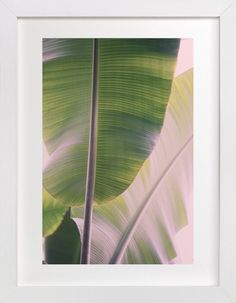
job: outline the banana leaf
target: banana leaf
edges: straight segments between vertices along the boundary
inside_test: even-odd
[[[110,201],[125,191],[132,182],[146,159],[152,151],[162,128],[166,108],[169,98],[179,45],[179,39],[45,39],[43,43],[43,136],[50,158],[44,171],[43,180],[44,186],[48,193],[58,201],[66,206],[78,206],[84,203],[87,184],[86,180],[88,164],[89,144],[93,143],[96,162],[91,167],[91,175],[95,174],[93,202],[99,204]],[[95,127],[95,135],[91,138],[91,124]],[[96,109],[96,115],[92,116],[91,112]],[[94,47],[94,40],[97,44],[96,53]]]
[[[91,246],[91,263],[98,264],[114,263],[145,264],[174,263],[179,257],[175,242],[175,236],[182,228],[188,224],[188,215],[187,208],[190,208],[192,201],[192,188],[193,126],[193,118],[192,114],[193,100],[193,93],[192,89],[193,81],[193,72],[190,70],[175,78],[162,130],[151,155],[145,162],[134,180],[127,190],[115,199],[105,204],[94,207]],[[72,212],[74,220],[79,228],[83,233],[83,207],[73,207]]]

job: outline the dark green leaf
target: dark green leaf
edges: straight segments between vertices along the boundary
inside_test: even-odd
[[[81,243],[79,230],[74,222],[70,217],[70,214],[68,210],[61,224],[57,230],[51,235],[45,238],[45,260],[47,264],[78,264],[80,260],[80,255]]]

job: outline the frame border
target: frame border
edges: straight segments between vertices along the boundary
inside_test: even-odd
[[[114,2],[105,0],[89,0],[85,2],[73,0],[52,0],[48,2],[44,0],[39,1],[35,0],[0,0],[0,39],[1,43],[0,50],[0,138],[2,145],[0,150],[1,160],[0,180],[1,188],[0,221],[3,227],[0,231],[0,243],[4,245],[0,252],[0,302],[14,303],[19,302],[38,302],[55,300],[59,303],[69,303],[79,299],[89,302],[97,301],[106,303],[112,301],[117,303],[122,300],[140,303],[147,299],[150,303],[155,302],[157,297],[166,303],[202,302],[227,303],[236,302],[236,291],[234,286],[236,278],[236,265],[233,260],[236,255],[236,245],[232,238],[233,232],[236,228],[235,214],[236,210],[236,190],[235,186],[236,174],[236,140],[233,140],[232,135],[236,128],[236,107],[235,103],[236,94],[233,90],[236,66],[235,56],[236,52],[236,0],[184,0],[180,2],[176,0],[148,0],[144,2],[136,0]],[[218,286],[177,287],[145,286],[140,287],[134,286],[111,287],[102,286],[54,287],[56,286],[21,287],[17,285],[17,139],[17,61],[17,30],[18,18],[25,17],[95,17],[156,17],[160,18],[167,17],[218,17],[220,21],[220,136],[220,218],[219,281]]]

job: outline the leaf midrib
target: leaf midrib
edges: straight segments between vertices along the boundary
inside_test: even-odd
[[[97,149],[97,122],[98,100],[98,46],[98,39],[93,39],[93,50],[92,73],[91,101],[90,124],[89,144],[88,149],[87,172],[86,182],[85,197],[85,208],[84,221],[83,236],[82,245],[81,260],[81,264],[88,264],[90,261],[91,231],[93,202],[95,185],[95,181]]]

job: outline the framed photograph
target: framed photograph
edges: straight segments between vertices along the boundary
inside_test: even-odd
[[[236,44],[235,32],[236,2],[231,0],[207,1],[184,1],[180,4],[173,0],[143,3],[139,1],[113,3],[102,1],[77,2],[72,0],[58,2],[5,0],[0,2],[0,44],[1,156],[1,241],[0,302],[73,302],[77,300],[105,302],[135,301],[192,302],[210,302],[228,303],[236,301],[234,286],[236,271],[233,260],[236,253],[233,232],[235,228],[235,161],[236,145],[234,136],[236,108],[235,104],[234,79]]]

